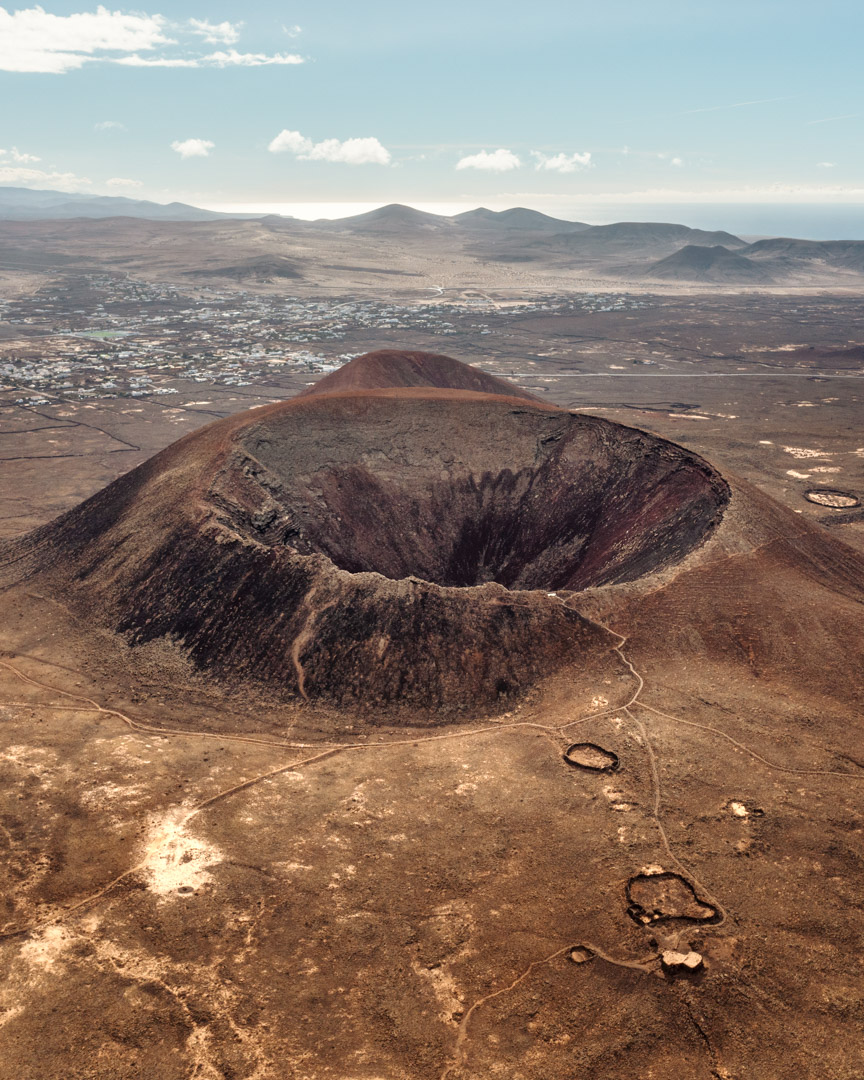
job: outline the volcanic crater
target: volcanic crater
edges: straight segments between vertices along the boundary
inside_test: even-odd
[[[467,396],[425,394],[372,395],[319,399],[316,408],[281,409],[247,428],[238,443],[260,469],[256,479],[275,500],[268,542],[283,543],[303,555],[323,554],[337,567],[351,573],[373,572],[394,580],[416,577],[446,587],[469,587],[494,581],[510,589],[580,590],[596,585],[632,580],[681,558],[716,524],[727,497],[724,483],[710,466],[682,448],[643,433],[593,417]]]
[[[310,394],[217,422],[184,438],[19,545],[20,573],[46,575],[74,609],[137,644],[164,638],[176,643],[198,667],[218,675],[251,680],[287,696],[360,709],[425,711],[429,717],[501,705],[550,673],[585,666],[591,653],[613,647],[616,638],[553,595],[635,580],[679,561],[705,540],[722,516],[730,491],[718,473],[698,456],[662,439],[592,416],[567,412],[510,392],[507,384],[447,359],[414,354],[403,366],[418,386],[357,388],[365,378],[392,377],[393,363],[375,353],[338,374],[352,389]],[[483,390],[453,389],[448,383],[479,385]]]

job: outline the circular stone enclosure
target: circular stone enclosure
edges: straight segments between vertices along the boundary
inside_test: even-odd
[[[606,772],[617,771],[620,763],[617,754],[597,744],[591,743],[576,743],[569,746],[563,755],[564,760],[571,766],[595,772]]]
[[[374,572],[394,580],[415,577],[443,586],[467,587],[495,581],[510,589],[575,590],[632,580],[678,561],[704,540],[720,519],[730,493],[725,481],[706,461],[679,446],[637,430],[596,418],[485,395],[427,391],[398,397],[391,392],[312,398],[248,426],[240,440],[276,507],[269,522],[235,522],[271,546],[291,548],[302,555],[322,555],[348,573]]]
[[[812,503],[834,509],[846,509],[855,508],[861,505],[860,499],[855,495],[837,490],[825,489],[812,489],[805,492],[805,498]]]

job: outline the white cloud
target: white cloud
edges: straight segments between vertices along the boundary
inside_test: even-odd
[[[123,66],[155,68],[197,68],[201,66],[200,59],[175,57],[141,57],[136,53],[129,56],[117,58],[111,58],[110,62]]]
[[[202,66],[210,66],[223,67],[236,65],[243,66],[291,65],[297,65],[305,63],[305,58],[297,54],[275,54],[271,55],[256,53],[240,53],[233,49],[226,52],[215,52],[201,59]]]
[[[62,73],[79,68],[98,52],[148,50],[160,45],[174,43],[165,33],[166,21],[162,15],[128,14],[118,11],[112,12],[101,6],[94,12],[84,12],[63,16],[54,15],[37,6],[12,13],[0,7],[0,70],[20,72]]]
[[[510,150],[501,148],[493,152],[481,151],[476,154],[466,156],[459,160],[456,166],[456,170],[473,169],[484,170],[496,172],[506,172],[521,167],[520,158]]]
[[[319,160],[352,164],[373,164],[388,165],[392,159],[389,152],[375,137],[364,137],[362,138],[350,138],[344,141],[332,138],[316,144],[307,151],[298,156],[303,160]]]
[[[391,154],[375,137],[352,138],[342,141],[332,138],[316,143],[299,132],[284,129],[269,143],[268,150],[273,153],[288,152],[294,153],[299,160],[309,161],[316,160],[356,165],[363,164],[373,164],[388,165],[391,161]]]
[[[165,53],[161,47],[180,45],[182,39],[193,45],[202,37],[207,43],[233,46],[239,39],[240,23],[222,22],[216,25],[206,20],[191,19],[186,23],[171,23],[163,15],[112,11],[100,5],[95,11],[56,16],[35,5],[28,9],[12,12],[0,6],[0,71],[61,74],[76,70],[90,62],[106,62],[135,67],[198,68],[302,64],[305,58],[296,54],[241,53],[232,48],[203,55],[187,47],[185,56]]]
[[[94,124],[94,130],[98,131],[127,130],[124,124],[117,121],[107,120]]]
[[[287,26],[283,24],[282,29],[283,32],[290,37],[297,37],[301,32],[301,28],[299,25]]]
[[[683,159],[679,157],[672,157],[670,160],[670,165],[676,167],[683,167],[684,163]]]
[[[590,167],[592,156],[590,152],[568,154],[562,153],[550,156],[538,151],[531,151],[532,155],[536,161],[535,169],[546,171],[555,171],[561,173],[572,173]]]
[[[298,131],[284,129],[268,144],[268,150],[273,153],[286,152],[291,152],[298,154],[310,148],[314,145],[311,140],[305,137]]]
[[[305,58],[297,54],[277,54],[271,55],[256,53],[240,53],[233,49],[226,51],[218,51],[198,58],[166,57],[142,57],[136,54],[115,59],[114,63],[125,66],[153,68],[222,68],[233,66],[255,67],[270,65],[295,65],[305,63]]]
[[[0,157],[8,157],[17,164],[27,164],[37,162],[41,160],[39,157],[28,153],[20,152],[14,145],[10,150],[0,149]]]
[[[202,20],[191,18],[188,21],[193,33],[203,37],[206,42],[216,44],[234,45],[239,39],[239,31],[243,24],[239,23],[233,24],[227,21],[212,25],[207,19]]]
[[[828,169],[836,167],[836,163],[832,162],[822,161],[824,162],[818,162],[817,165],[818,168]]]
[[[215,145],[212,141],[196,138],[191,138],[183,141],[175,140],[171,145],[171,149],[178,153],[183,159],[194,157],[207,157]]]
[[[107,187],[124,189],[135,188],[139,188],[144,186],[143,182],[133,179],[114,177],[104,182]]]
[[[79,177],[72,173],[62,173],[55,170],[50,172],[21,166],[6,166],[0,165],[0,184],[37,188],[50,188],[74,192],[87,190],[92,187],[92,182],[87,178]]]

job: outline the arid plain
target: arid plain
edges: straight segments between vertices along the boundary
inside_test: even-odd
[[[3,740],[3,1077],[393,1080],[538,1080],[859,1078],[864,1072],[860,1042],[864,931],[861,692],[864,519],[864,316],[857,272],[820,265],[809,277],[757,283],[656,280],[637,269],[673,256],[667,237],[587,253],[577,265],[538,231],[455,240],[449,227],[392,214],[369,231],[227,221],[178,226],[136,222],[0,223],[0,538],[4,539],[0,687]],[[315,657],[315,627],[349,604],[328,580],[306,592],[307,620],[293,656],[311,681],[287,687],[229,675],[192,654],[195,633],[122,631],[103,597],[123,592],[123,569],[86,566],[60,540],[22,539],[174,442],[221,418],[236,417],[239,430],[370,350],[443,353],[531,393],[539,403],[442,398],[361,378],[363,417],[414,408],[425,454],[454,483],[455,459],[516,461],[520,439],[554,450],[577,427],[616,432],[582,414],[670,440],[729,492],[716,516],[679,507],[675,533],[689,538],[658,564],[569,587],[566,573],[506,589],[479,577],[443,591],[452,625],[481,636],[470,648],[493,656],[500,640],[526,660],[493,702],[458,689],[459,658],[440,658],[446,708],[379,689],[374,663],[348,668],[337,655]],[[429,666],[429,637],[385,618],[364,593],[381,669]],[[310,416],[337,448],[350,425],[331,398],[311,394],[285,416]],[[512,637],[482,638],[486,604],[513,604]],[[369,559],[353,577],[374,578],[387,611],[401,603],[402,573],[371,574]],[[639,483],[599,510],[598,520],[628,518]],[[573,627],[578,651],[550,651],[562,620]],[[521,605],[540,621],[534,639],[517,629]],[[225,591],[225,625],[248,599]],[[130,542],[148,532],[146,511],[136,510]]]

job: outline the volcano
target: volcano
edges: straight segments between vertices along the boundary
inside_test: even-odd
[[[489,394],[523,398],[539,403],[535,395],[505,380],[441,354],[395,350],[380,350],[357,357],[301,392],[300,396],[319,395],[324,393],[391,388],[423,387],[473,391]]]
[[[770,273],[761,265],[721,245],[707,246],[687,245],[671,255],[654,263],[645,270],[645,276],[659,279],[721,283],[770,283],[773,279]]]
[[[577,668],[594,649],[608,649],[614,637],[549,594],[631,581],[677,563],[711,534],[729,497],[726,483],[707,463],[679,446],[605,420],[548,407],[505,383],[443,356],[378,352],[356,359],[304,396],[217,422],[181,440],[64,516],[25,539],[17,572],[46,576],[75,608],[136,645],[162,638],[179,643],[197,666],[225,678],[254,680],[292,695],[342,706],[396,706],[448,712],[494,706],[563,666]]]

